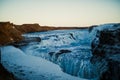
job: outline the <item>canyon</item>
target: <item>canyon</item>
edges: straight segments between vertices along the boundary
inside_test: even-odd
[[[1,51],[1,63],[6,70],[11,73],[18,79],[25,80],[23,79],[30,80],[39,80],[37,79],[46,80],[72,80],[70,79],[79,80],[119,80],[120,78],[120,23],[116,23],[97,25],[89,27],[82,28],[76,27],[56,27],[40,26],[37,24],[31,24],[15,25],[8,22],[6,23],[2,23],[2,26],[0,26],[0,33],[1,39],[0,37]],[[12,25],[9,28],[8,25]],[[53,70],[53,72],[50,71]],[[51,66],[53,67],[48,67]]]

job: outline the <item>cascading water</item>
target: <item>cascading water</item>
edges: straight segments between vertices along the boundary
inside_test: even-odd
[[[23,35],[24,37],[27,36],[27,37],[30,36],[39,37],[41,38],[41,42],[37,44],[31,44],[27,46],[23,46],[24,48],[21,47],[21,48],[26,54],[31,55],[38,56],[53,62],[54,63],[59,65],[63,71],[64,72],[70,74],[74,76],[82,77],[83,78],[92,79],[98,77],[97,71],[95,67],[91,64],[90,59],[92,55],[91,52],[91,46],[90,48],[91,40],[91,36],[87,35],[89,34],[89,31],[86,29],[82,30],[62,30],[45,32],[33,33]]]
[[[66,54],[61,55],[58,59],[57,62],[59,64],[63,71],[69,74],[80,77],[89,79],[94,78],[98,76],[96,70],[96,68],[91,64],[90,59],[92,55],[91,54],[90,49],[80,49],[82,50],[77,50],[74,52]]]

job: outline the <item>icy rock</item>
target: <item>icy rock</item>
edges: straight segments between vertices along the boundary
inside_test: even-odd
[[[99,32],[96,33],[96,37],[94,39],[92,43],[92,52],[93,56],[91,60],[92,63],[97,67],[98,67],[98,71],[100,76],[99,76],[101,80],[119,80],[120,78],[120,35],[119,37],[120,33],[120,24],[113,24],[109,25],[105,25],[99,28]]]

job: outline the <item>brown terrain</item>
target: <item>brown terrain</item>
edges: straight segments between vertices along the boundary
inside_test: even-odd
[[[21,35],[25,33],[33,32],[44,31],[55,30],[70,29],[83,29],[88,27],[57,27],[45,26],[41,26],[38,24],[28,24],[16,25],[12,23],[8,22],[0,22],[0,46],[9,44],[14,42],[18,42],[24,39]]]

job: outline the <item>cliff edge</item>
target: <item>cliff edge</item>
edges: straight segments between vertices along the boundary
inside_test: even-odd
[[[97,33],[95,39],[93,41],[91,47],[92,45],[92,52],[93,56],[91,60],[92,63],[96,66],[100,76],[100,80],[120,80],[120,24],[116,24],[110,27],[106,27],[105,29],[97,31]]]

